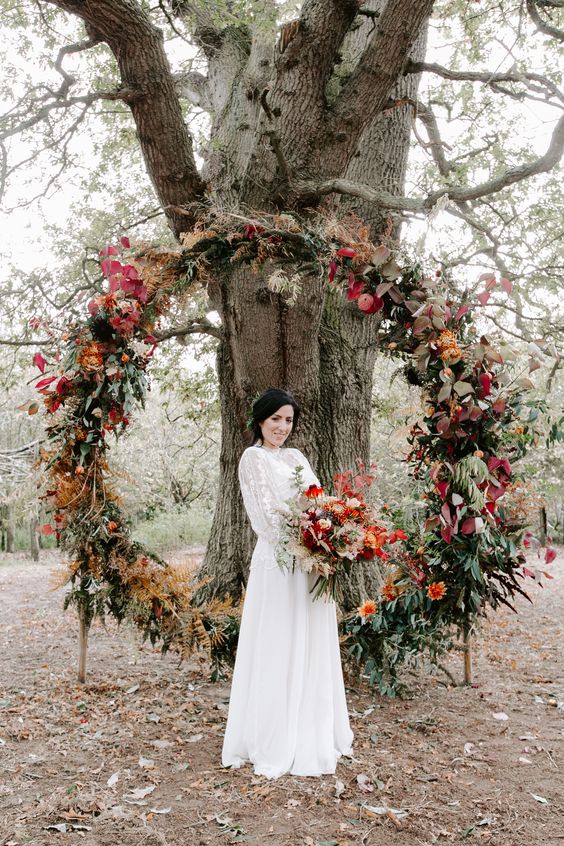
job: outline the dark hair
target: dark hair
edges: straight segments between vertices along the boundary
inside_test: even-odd
[[[284,390],[273,388],[268,388],[253,401],[248,427],[251,431],[253,444],[262,439],[262,435],[260,424],[265,420],[273,415],[284,405],[291,405],[294,411],[294,415],[292,429],[292,434],[298,423],[300,412],[300,406],[292,394]]]

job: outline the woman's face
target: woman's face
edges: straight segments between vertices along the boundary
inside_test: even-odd
[[[294,415],[294,408],[289,404],[281,407],[271,416],[267,418],[259,424],[261,429],[263,445],[269,448],[281,447],[292,431]]]

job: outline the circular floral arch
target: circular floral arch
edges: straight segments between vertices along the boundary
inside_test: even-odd
[[[273,264],[269,287],[292,304],[298,283],[284,273],[284,264],[315,263],[320,273],[369,319],[381,319],[383,349],[404,360],[407,379],[422,386],[427,405],[424,417],[410,431],[409,473],[424,487],[425,525],[410,530],[404,550],[393,559],[380,601],[388,616],[400,609],[429,623],[454,624],[467,631],[474,617],[522,592],[521,578],[539,575],[524,567],[522,516],[512,463],[536,440],[533,403],[525,397],[532,384],[527,377],[511,378],[503,356],[486,337],[476,338],[472,310],[486,303],[496,285],[509,294],[512,283],[488,273],[481,277],[485,287],[474,302],[452,303],[439,272],[429,277],[418,263],[409,262],[385,244],[371,244],[366,228],[354,217],[337,223],[320,218],[309,222],[286,214],[249,220],[218,214],[201,221],[178,251],[145,249],[132,255],[127,239],[100,252],[107,290],[90,301],[85,322],[67,328],[59,355],[51,366],[39,352],[33,357],[42,374],[36,385],[48,413],[48,447],[42,453],[49,481],[45,497],[53,519],[41,531],[55,534],[70,558],[67,575],[72,584],[64,605],[76,604],[86,626],[97,613],[132,618],[152,641],[187,652],[199,644],[210,649],[216,666],[234,652],[237,610],[228,601],[195,608],[190,574],[169,565],[131,538],[121,510],[108,461],[109,438],[124,432],[136,407],[143,404],[147,388],[147,368],[157,343],[156,325],[172,301],[202,287],[222,264],[244,263],[255,267]],[[357,622],[368,637],[383,624],[375,606]]]

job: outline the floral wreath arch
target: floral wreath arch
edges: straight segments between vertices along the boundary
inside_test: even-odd
[[[367,230],[357,219],[305,221],[291,215],[263,215],[254,220],[212,212],[187,235],[178,251],[144,249],[133,256],[128,239],[101,251],[101,267],[108,290],[90,301],[85,322],[69,327],[52,367],[39,352],[33,358],[42,374],[36,384],[48,416],[48,446],[42,453],[49,481],[45,497],[52,519],[41,531],[55,534],[70,559],[65,579],[72,582],[64,606],[77,605],[85,631],[95,614],[134,619],[151,641],[187,654],[199,645],[210,651],[216,676],[222,662],[233,658],[237,632],[237,611],[228,600],[197,608],[191,602],[194,590],[190,573],[168,565],[130,537],[112,481],[108,457],[108,436],[123,433],[136,406],[143,403],[147,388],[147,367],[157,344],[156,325],[172,301],[206,285],[215,266],[243,262],[256,269],[270,262],[275,268],[267,285],[292,306],[300,284],[284,273],[284,264],[315,263],[321,274],[367,317],[378,314],[383,326],[382,348],[403,359],[409,376],[422,386],[428,405],[423,419],[411,428],[409,463],[411,475],[425,486],[426,520],[395,557],[378,604],[386,604],[388,614],[400,607],[429,621],[454,624],[466,632],[475,616],[525,593],[520,582],[524,576],[540,579],[540,574],[527,569],[519,544],[523,537],[523,503],[511,463],[536,441],[534,404],[525,394],[533,385],[528,376],[510,377],[505,357],[483,336],[476,341],[472,318],[474,308],[487,302],[496,285],[511,294],[511,281],[488,273],[480,277],[485,286],[474,303],[453,304],[444,291],[440,271],[431,277],[384,244],[370,243]],[[376,603],[368,603],[348,632],[376,632],[382,622]],[[533,363],[544,356],[540,346],[533,346]],[[544,559],[549,563],[555,555],[549,548]]]

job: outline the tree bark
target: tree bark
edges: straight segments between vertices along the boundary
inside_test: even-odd
[[[267,271],[255,275],[248,269],[239,269],[222,279],[212,292],[212,302],[221,314],[224,334],[217,354],[222,422],[222,441],[218,497],[208,546],[200,577],[212,580],[198,594],[198,600],[228,593],[238,599],[246,583],[254,539],[244,511],[238,483],[238,461],[243,450],[251,441],[246,427],[248,412],[254,396],[270,386],[284,387],[292,390],[302,407],[304,421],[293,436],[292,443],[312,456],[315,439],[315,409],[318,402],[319,351],[318,334],[324,308],[325,284],[320,278],[304,278],[297,304],[290,308],[266,287]]]

